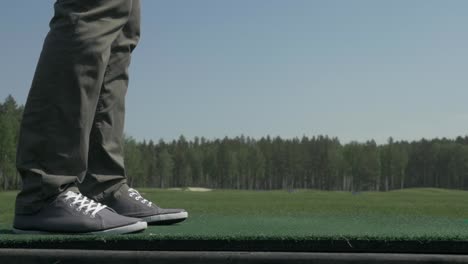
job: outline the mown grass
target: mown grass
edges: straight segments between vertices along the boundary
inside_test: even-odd
[[[216,190],[209,192],[196,192],[153,189],[139,189],[144,197],[153,201],[163,207],[175,207],[184,208],[189,211],[189,219],[183,223],[171,226],[151,226],[146,232],[131,237],[150,240],[167,238],[184,239],[195,238],[200,239],[224,238],[228,239],[247,238],[287,238],[308,239],[322,237],[353,237],[391,239],[468,239],[468,191],[431,188],[415,188],[385,192],[363,192],[356,194],[348,192],[331,192],[311,190],[297,190],[292,192],[280,191],[250,191]],[[15,192],[2,192],[0,196],[0,240],[43,239],[45,236],[20,236],[11,234],[9,230],[12,224]],[[64,239],[69,236],[46,236],[47,238]],[[127,239],[121,236],[117,239]]]

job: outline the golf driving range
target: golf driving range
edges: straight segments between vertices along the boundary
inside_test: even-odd
[[[16,235],[11,232],[13,217],[15,192],[0,192],[0,247],[4,249],[14,248],[18,249],[71,250],[86,250],[89,255],[94,250],[116,251],[171,252],[298,252],[307,253],[318,252],[377,253],[468,254],[468,191],[428,188],[416,188],[385,192],[346,192],[303,190],[279,191],[229,191],[225,190],[197,191],[182,189],[178,190],[140,189],[143,195],[158,203],[162,207],[180,207],[188,209],[189,217],[184,223],[168,226],[151,226],[143,233],[115,236],[58,235]]]

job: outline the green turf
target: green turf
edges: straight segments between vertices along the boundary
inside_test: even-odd
[[[151,226],[145,233],[121,236],[95,236],[39,235],[15,235],[10,232],[13,215],[15,192],[0,192],[0,244],[36,241],[129,240],[149,240],[154,241],[168,239],[219,239],[223,240],[250,239],[282,240],[286,239],[303,240],[333,238],[340,239],[419,240],[468,240],[468,192],[463,191],[429,188],[417,188],[386,192],[364,192],[357,194],[346,192],[333,192],[302,190],[292,192],[280,191],[225,191],[199,192],[177,191],[154,189],[140,189],[143,196],[165,207],[181,207],[189,210],[189,219],[185,222],[171,226]]]

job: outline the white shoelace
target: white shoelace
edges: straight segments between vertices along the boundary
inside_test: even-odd
[[[70,191],[69,190],[66,194],[65,201],[72,199],[72,202],[68,206],[73,207],[78,204],[79,205],[76,209],[78,212],[85,208],[85,210],[83,214],[88,215],[92,210],[91,217],[94,218],[96,214],[97,213],[107,207],[107,206],[94,201],[81,194]]]
[[[132,188],[128,188],[129,196],[133,198],[138,201],[142,198],[141,203],[146,204],[146,202],[148,202],[147,206],[151,208],[152,202],[148,201],[148,200],[143,198],[138,191]]]

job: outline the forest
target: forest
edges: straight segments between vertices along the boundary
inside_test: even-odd
[[[267,135],[257,139],[242,135],[233,138],[211,139],[196,137],[190,140],[180,135],[177,140],[167,141],[137,140],[129,136],[124,136],[124,147],[126,172],[130,186],[141,187],[161,188],[194,186],[221,189],[239,189],[262,190],[282,189],[286,190],[303,189],[333,190],[354,192],[365,191],[387,191],[397,189],[417,187],[430,187],[468,190],[468,136],[464,135],[453,139],[441,138],[406,141],[396,141],[391,138],[384,144],[378,144],[374,141],[341,143],[338,138],[322,135],[297,137],[288,139],[279,136],[271,137]],[[23,108],[9,95],[0,105],[0,190],[18,190],[21,186],[21,180],[15,166],[16,147]]]

